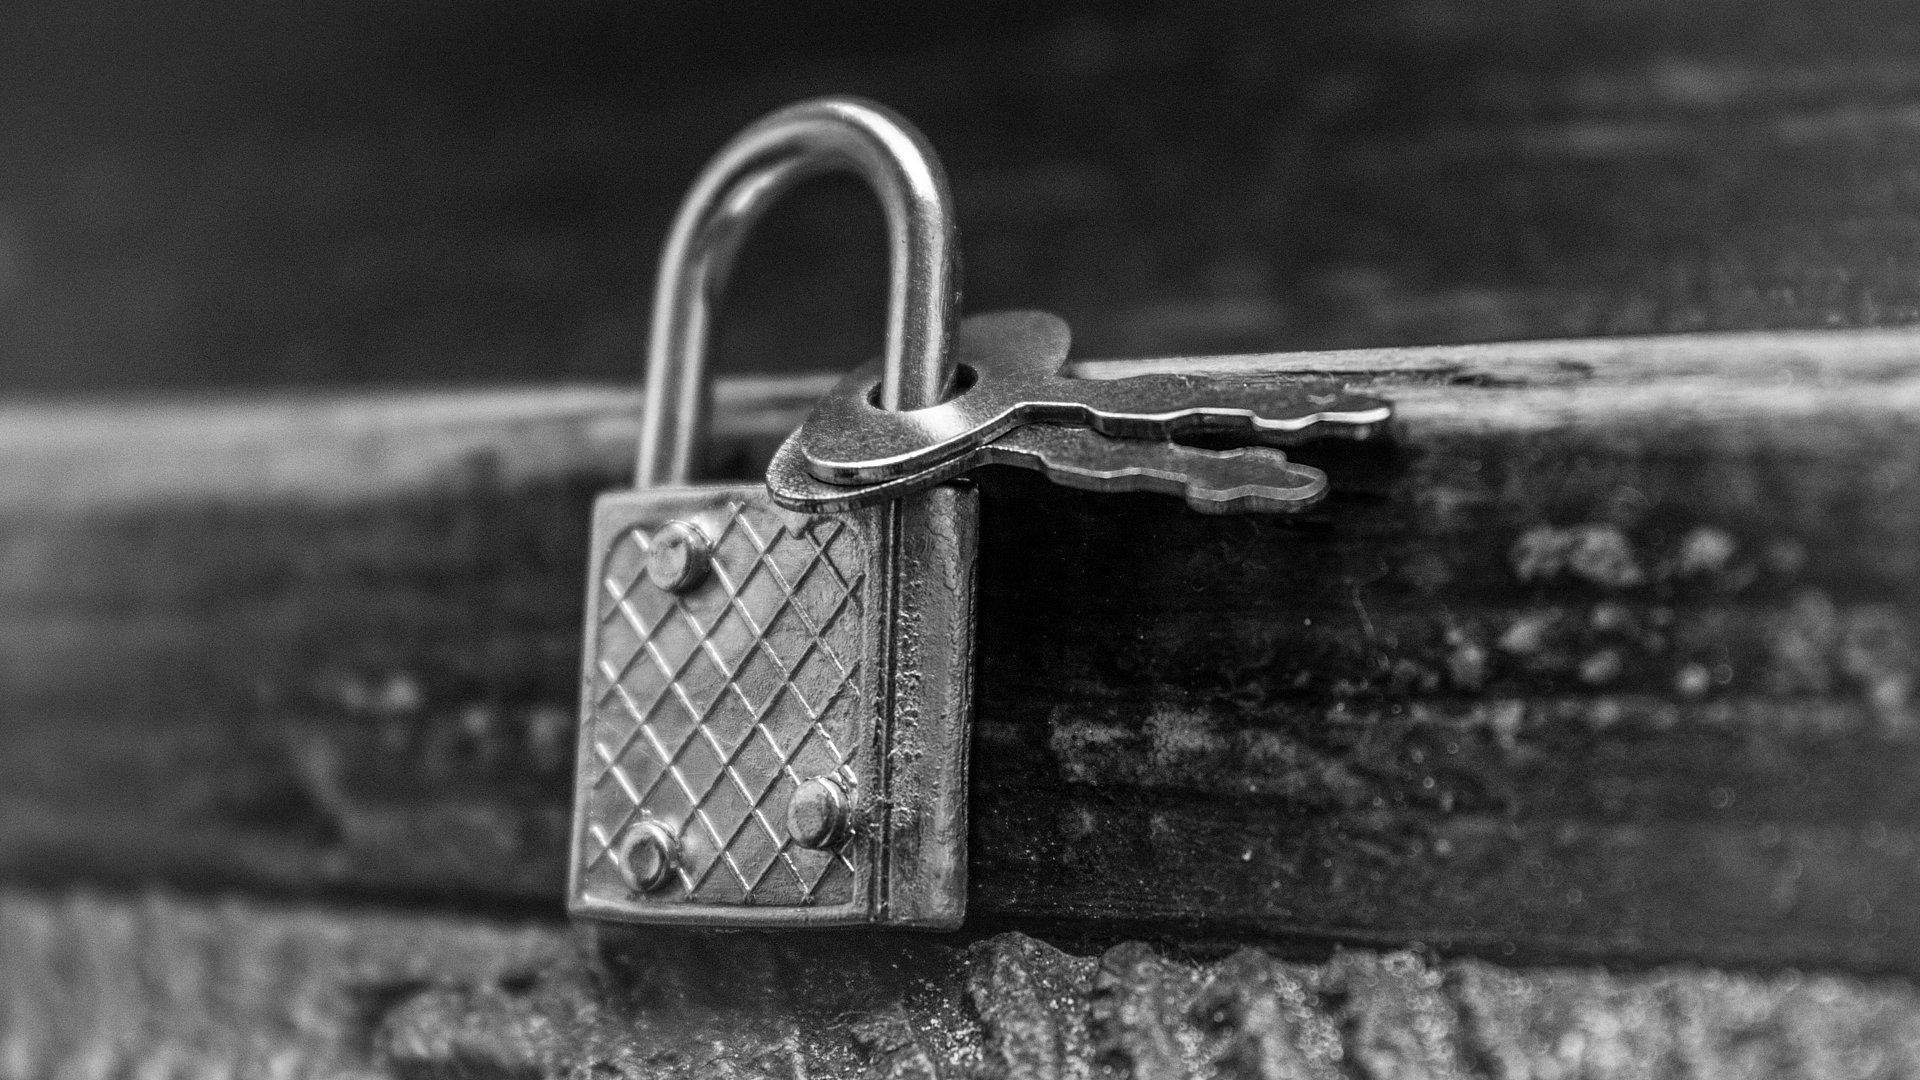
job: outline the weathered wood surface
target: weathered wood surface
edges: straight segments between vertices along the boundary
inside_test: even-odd
[[[1319,963],[1289,962],[1252,948],[1209,959],[1181,958],[1134,941],[1087,953],[1065,952],[1014,932],[970,940],[887,935],[611,933],[596,943],[559,925],[150,896],[132,899],[85,893],[58,898],[0,890],[0,1076],[533,1078],[542,1076],[1068,1079],[1096,1076],[1237,1078],[1511,1080],[1533,1077],[1901,1077],[1920,1070],[1920,996],[1908,982],[1794,973],[1754,975],[1683,966],[1617,975],[1593,969],[1514,970],[1476,959],[1438,961],[1413,953],[1340,952]]]
[[[1391,441],[1303,452],[1334,474],[1337,495],[1302,521],[1202,518],[1161,497],[1100,497],[1050,489],[1021,473],[987,478],[970,908],[975,926],[1202,939],[1414,941],[1501,958],[1693,959],[1920,971],[1920,702],[1915,695],[1920,563],[1920,341],[1898,331],[1343,353],[1298,360],[1393,396],[1402,417]],[[0,875],[38,880],[148,880],[556,908],[561,890],[587,502],[628,468],[631,396],[527,393],[377,403],[16,411],[2,431],[68,430],[63,440],[10,436],[0,517]],[[745,461],[791,418],[798,394],[766,386],[729,391],[728,457]]]

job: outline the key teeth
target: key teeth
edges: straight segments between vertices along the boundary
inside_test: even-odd
[[[1179,496],[1193,510],[1210,515],[1296,513],[1317,504],[1330,490],[1327,475],[1316,468],[1293,463],[1277,448],[1256,446],[1214,451],[1148,441],[1114,439],[1084,430],[1040,424],[1008,433],[1003,440],[922,473],[862,486],[841,486],[820,481],[807,471],[797,438],[791,435],[776,453],[767,473],[767,486],[776,503],[786,509],[809,514],[841,513],[877,504],[947,481],[984,464],[1012,465],[1036,471],[1058,484],[1083,490],[1111,493],[1137,491]],[[1244,474],[1231,483],[1210,484],[1203,473],[1127,459],[1140,448],[1190,457]],[[1089,459],[1084,439],[1098,440]],[[1112,456],[1117,450],[1122,455],[1116,465]],[[1283,477],[1292,484],[1275,483]]]
[[[1277,459],[1263,464],[1263,468],[1279,471],[1301,482],[1291,488],[1280,488],[1270,483],[1255,481],[1238,483],[1228,486],[1209,486],[1199,475],[1186,478],[1183,497],[1188,506],[1198,512],[1213,515],[1264,513],[1298,513],[1322,501],[1330,490],[1328,477],[1322,470],[1288,461],[1282,453],[1262,448],[1240,448],[1218,453],[1223,457],[1239,459],[1255,455]]]
[[[1249,446],[1289,446],[1330,438],[1358,441],[1369,439],[1391,419],[1391,407],[1381,399],[1338,391],[1329,393],[1323,407],[1317,412],[1287,417],[1269,416],[1251,407],[1223,404],[1198,404],[1147,419],[1140,415],[1122,415],[1083,407],[1071,421],[1071,426],[1084,427],[1116,439],[1157,440],[1197,436],[1212,436],[1238,440]],[[1067,423],[1058,419],[1025,422],[1015,427],[1041,423]]]

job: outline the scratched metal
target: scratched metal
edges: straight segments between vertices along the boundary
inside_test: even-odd
[[[1234,436],[1247,443],[1286,444],[1321,437],[1366,438],[1391,417],[1390,404],[1325,379],[1246,381],[1174,372],[1104,380],[1071,377],[1065,370],[1071,331],[1060,318],[1040,311],[1005,311],[973,316],[961,323],[953,343],[959,382],[943,402],[919,408],[892,411],[878,406],[879,364],[869,364],[848,375],[817,404],[795,436],[807,473],[824,482],[854,487],[922,473],[985,446],[1025,424],[1052,424],[1087,428],[1114,438],[1147,441],[1202,434]]]
[[[779,509],[764,487],[690,487],[706,421],[708,333],[729,266],[750,226],[790,184],[826,169],[851,169],[871,185],[887,212],[894,254],[881,404],[908,409],[936,400],[955,370],[949,348],[957,269],[953,207],[937,160],[919,132],[884,107],[853,98],[821,98],[781,109],[748,126],[714,156],[683,200],[660,260],[635,490],[602,495],[595,509],[569,894],[572,912],[618,919],[740,926],[866,922],[933,928],[958,926],[965,906],[967,762],[978,506],[971,489],[937,488],[850,515],[816,518]],[[818,818],[820,804],[793,806],[796,791],[831,792],[832,820]],[[675,546],[648,552],[665,526]]]
[[[811,909],[822,914],[865,907],[862,884],[872,857],[870,836],[825,852],[799,847],[787,834],[784,815],[796,786],[814,776],[874,771],[873,659],[865,637],[872,541],[868,520],[799,517],[779,512],[751,491],[687,506],[687,492],[665,492],[624,501],[599,533],[584,678],[575,896],[579,903],[659,916],[713,906]],[[681,594],[661,588],[645,572],[653,531],[674,518],[694,523],[712,539],[712,567],[704,582]],[[673,877],[665,887],[645,894],[630,888],[613,863],[623,830],[642,819],[663,822],[681,840]]]
[[[849,515],[813,517],[780,510],[757,486],[608,493],[596,505],[569,895],[574,912],[622,920],[748,926],[885,922],[936,927],[956,924],[964,904],[965,743],[972,613],[972,493],[947,491]],[[787,832],[787,806],[800,783],[825,775],[846,786],[855,808],[848,838],[828,851],[803,848]],[[679,594],[656,585],[644,571],[652,535],[675,519],[693,524],[712,541],[712,566],[704,581]],[[679,838],[672,874],[660,889],[638,889],[616,866],[621,836],[642,821],[662,824]],[[902,542],[890,536],[911,523],[920,533]]]
[[[1087,428],[1035,423],[1006,432],[995,439],[918,473],[858,486],[825,483],[806,470],[797,432],[782,443],[768,469],[768,489],[781,506],[808,513],[839,513],[874,506],[956,478],[984,465],[1008,465],[1035,471],[1061,486],[1106,493],[1154,492],[1182,497],[1193,510],[1208,514],[1296,513],[1317,504],[1328,492],[1327,476],[1320,470],[1290,462],[1281,450],[1261,445],[1213,451],[1166,441],[1113,438]]]

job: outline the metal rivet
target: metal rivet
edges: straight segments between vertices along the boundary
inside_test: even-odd
[[[678,851],[677,837],[673,830],[658,821],[648,820],[637,823],[626,830],[615,850],[617,871],[632,890],[643,892],[657,891],[674,878]]]
[[[841,785],[834,779],[823,776],[806,780],[798,786],[789,802],[787,813],[787,825],[791,838],[800,846],[818,850],[832,849],[844,843],[850,830],[850,801]]]
[[[662,527],[652,538],[647,561],[647,574],[656,586],[671,592],[684,592],[696,586],[707,576],[711,559],[711,544],[707,537],[697,526],[683,520],[674,520]]]

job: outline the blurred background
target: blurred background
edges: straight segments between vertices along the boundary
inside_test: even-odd
[[[962,937],[585,934],[563,920],[588,530],[594,496],[627,481],[655,258],[674,207],[709,155],[756,116],[819,93],[866,94],[909,116],[944,157],[961,221],[966,310],[1039,306],[1069,319],[1082,358],[1765,328],[1904,326],[1920,320],[1920,4],[1898,0],[1364,0],[755,4],[692,0],[10,0],[0,5],[0,1076],[856,1075],[864,1060],[890,1075],[1026,1075],[1123,1075],[1176,1075],[1175,1050],[1225,1076],[1920,1075],[1920,387],[1910,333],[1714,343],[1671,378],[1624,348],[1617,368],[1554,350],[1378,365],[1410,424],[1353,452],[1308,448],[1337,491],[1304,525],[1189,515],[1171,499],[1073,494],[1023,474],[988,484],[983,522],[969,926]],[[721,372],[842,370],[878,351],[886,277],[881,212],[858,182],[825,177],[792,193],[751,237],[721,321]],[[743,477],[806,405],[799,380],[738,397],[716,471]]]
[[[1079,355],[1252,350],[1696,329],[1910,322],[1919,311],[1920,15],[1896,3],[1442,0],[1094,5],[1056,0],[972,5],[504,2],[22,0],[9,6],[0,58],[0,393],[54,395],[356,384],[637,380],[656,248],[677,199],[707,156],[743,123],[780,104],[826,91],[865,94],[896,107],[926,131],[949,167],[962,223],[967,307],[1044,306],[1073,322]],[[758,232],[733,291],[722,344],[723,371],[842,367],[877,349],[884,278],[879,211],[853,181],[825,179],[798,192]]]

